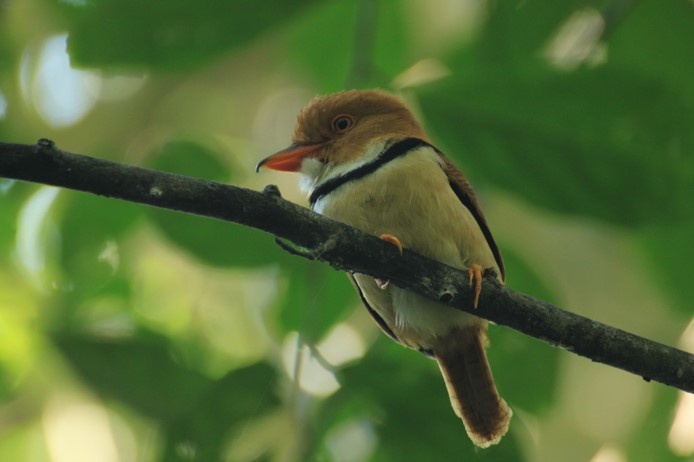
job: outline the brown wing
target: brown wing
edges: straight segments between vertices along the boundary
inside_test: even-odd
[[[449,180],[449,184],[461,202],[466,206],[473,216],[484,235],[501,273],[501,279],[505,282],[505,271],[501,254],[495,242],[479,205],[475,194],[472,188],[460,170],[444,155],[440,151],[438,153],[445,165],[444,170]]]

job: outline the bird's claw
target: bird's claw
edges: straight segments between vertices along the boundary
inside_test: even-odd
[[[387,233],[384,233],[379,236],[380,239],[392,244],[396,246],[401,254],[403,253],[403,248],[401,243],[399,239],[395,236]],[[391,282],[387,279],[375,278],[375,282],[378,288],[382,290],[386,290]]]
[[[380,239],[392,244],[396,246],[401,254],[403,253],[403,248],[401,243],[399,239],[395,236],[391,234],[385,233],[384,233],[379,236]]]
[[[473,264],[468,268],[469,282],[470,287],[472,287],[474,281],[474,300],[473,305],[475,309],[478,307],[479,297],[481,292],[482,284],[482,275],[483,271],[481,266],[478,264]]]

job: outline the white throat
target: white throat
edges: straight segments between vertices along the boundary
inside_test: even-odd
[[[341,176],[350,172],[373,160],[387,148],[388,142],[384,140],[369,145],[368,149],[363,153],[357,154],[353,160],[339,164],[327,163],[311,158],[307,158],[303,160],[301,165],[299,187],[308,197],[319,186],[332,179]]]

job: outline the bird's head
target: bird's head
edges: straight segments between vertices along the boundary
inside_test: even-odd
[[[290,146],[264,159],[257,164],[256,172],[262,167],[284,171],[298,171],[307,176],[309,181],[314,181],[328,170],[360,161],[362,157],[367,156],[374,149],[386,142],[411,137],[427,139],[421,127],[401,100],[384,92],[376,90],[352,90],[315,98],[299,113]]]

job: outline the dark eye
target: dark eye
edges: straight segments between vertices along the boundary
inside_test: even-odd
[[[349,130],[353,127],[354,123],[353,119],[350,115],[342,114],[335,117],[332,121],[332,127],[335,132],[339,133],[343,133]]]

